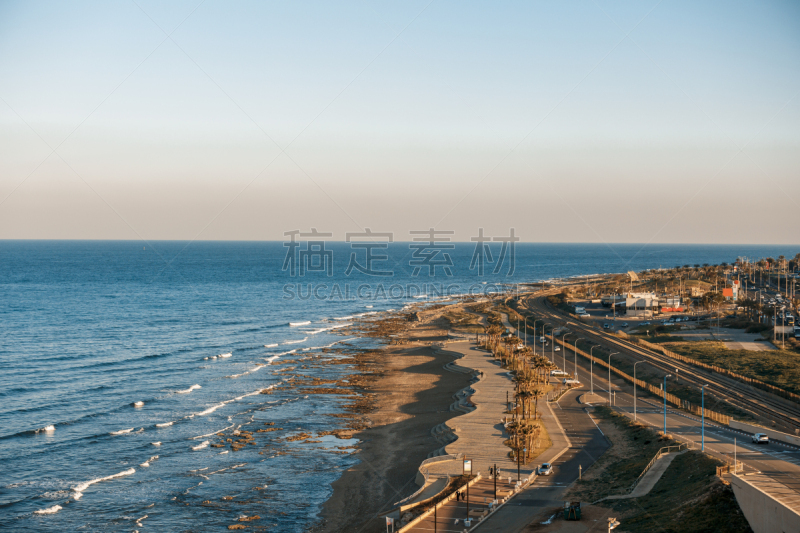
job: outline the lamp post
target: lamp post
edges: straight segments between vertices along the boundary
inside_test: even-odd
[[[667,395],[666,386],[666,382],[667,378],[672,377],[671,373],[664,376],[664,386],[663,390],[664,408],[663,415],[664,431],[664,435],[668,434],[667,433],[667,414],[666,399]]]
[[[591,394],[595,394],[593,392],[593,366],[594,362],[593,357],[593,349],[601,345],[595,345],[590,348],[590,360],[591,390]]]
[[[567,333],[563,335],[562,340],[565,346],[563,352],[562,357],[563,355],[563,360],[564,372],[566,372],[566,363],[565,359],[566,353],[566,337],[573,333]]]
[[[534,322],[533,326],[534,332],[534,355],[536,354],[535,349],[537,340],[536,337],[536,322],[540,321],[544,321],[540,319],[535,319]],[[542,332],[544,335],[544,324],[543,326]],[[542,356],[544,353],[544,351],[542,347]]]
[[[527,317],[524,317],[524,322],[523,320],[524,326],[524,346],[527,347]]]
[[[701,451],[704,451],[704,388],[708,386],[707,384],[701,386]]]
[[[636,365],[637,365],[641,363],[645,363],[648,361],[641,361],[634,363],[634,420],[636,421],[637,417],[637,413],[636,408],[637,405],[636,400]]]
[[[615,353],[610,353],[608,357],[608,384],[609,390],[608,388],[609,398],[609,407],[611,407],[612,403],[611,381],[611,367],[610,363],[611,359],[611,356],[620,353],[618,352],[613,352]]]
[[[586,340],[582,338],[576,338],[574,342],[574,349],[573,347],[574,355],[574,379],[578,381],[577,366],[577,340]]]

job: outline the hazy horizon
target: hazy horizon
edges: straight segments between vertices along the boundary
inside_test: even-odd
[[[0,22],[0,239],[281,241],[289,230],[333,232],[335,241],[354,231],[393,232],[399,242],[413,230],[455,230],[454,240],[467,243],[480,227],[490,236],[507,235],[512,227],[523,243],[797,244],[800,203],[800,5],[788,2],[632,3],[574,2],[551,5],[414,2],[399,5],[218,3],[194,1],[164,5],[154,2],[1,3]]]

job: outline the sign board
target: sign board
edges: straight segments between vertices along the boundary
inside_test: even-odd
[[[723,296],[726,297],[732,298],[733,296],[733,288],[724,288],[723,291]]]
[[[664,307],[660,309],[663,312],[683,312],[685,308],[679,307]]]
[[[467,459],[464,459],[463,464],[463,469],[465,474],[471,474],[472,472],[472,464],[471,460]]]
[[[394,518],[388,517],[386,517],[386,525],[393,525],[394,523]]]

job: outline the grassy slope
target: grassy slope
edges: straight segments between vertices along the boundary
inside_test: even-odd
[[[613,508],[612,516],[618,516],[626,532],[690,532],[723,531],[737,533],[751,531],[735,500],[732,490],[716,477],[715,469],[721,462],[698,451],[690,451],[675,458],[649,495],[633,499],[602,502],[598,505]],[[660,447],[667,443],[658,441],[655,433],[606,408],[597,408],[593,415],[615,426],[616,431],[607,432],[614,446],[587,473],[587,478],[576,483],[565,498],[590,502],[608,495],[625,493]]]
[[[791,392],[800,393],[800,356],[792,352],[779,350],[767,351],[729,350],[720,342],[697,342],[667,343],[663,346],[670,350],[705,363],[719,366],[749,377],[755,378],[782,388]]]

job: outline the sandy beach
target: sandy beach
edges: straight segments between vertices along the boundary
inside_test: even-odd
[[[315,532],[376,531],[385,523],[379,514],[392,508],[392,504],[411,494],[419,488],[414,481],[418,467],[429,453],[441,445],[430,434],[431,428],[459,414],[449,410],[454,394],[468,384],[469,376],[450,372],[441,367],[453,358],[445,354],[436,354],[435,349],[425,343],[443,341],[447,335],[439,319],[432,318],[419,322],[407,333],[411,344],[392,346],[366,354],[364,364],[379,369],[365,387],[374,395],[374,410],[366,416],[370,427],[355,434],[362,441],[358,446],[360,463],[346,471],[333,485],[333,494],[325,504],[320,516],[322,520],[311,530]]]

